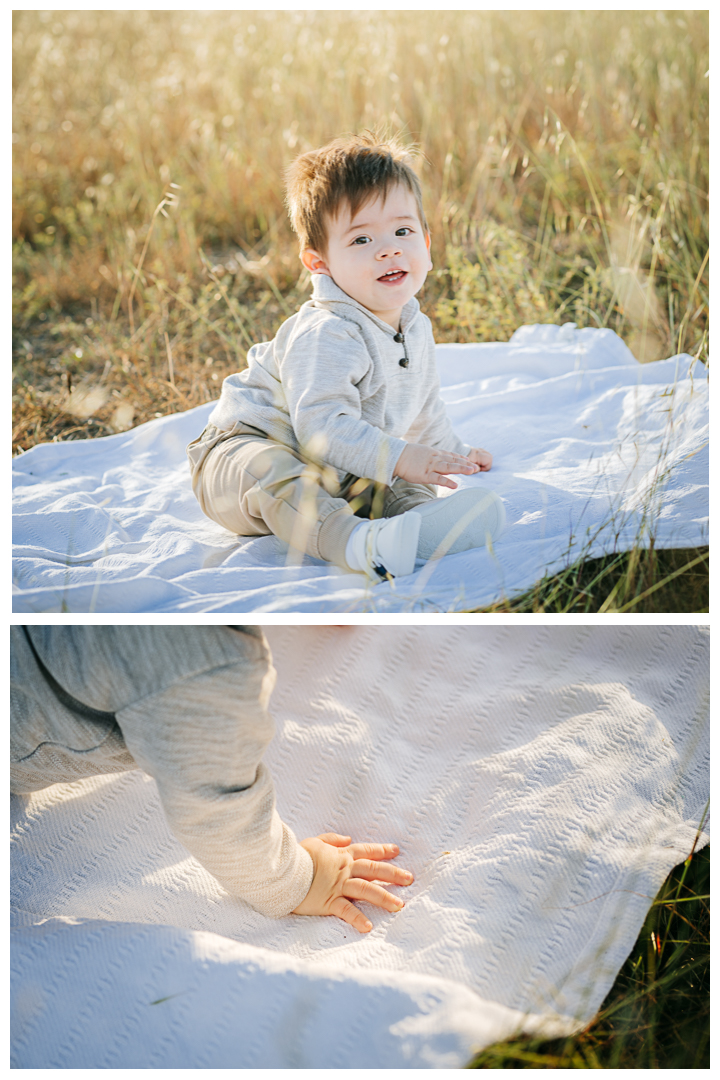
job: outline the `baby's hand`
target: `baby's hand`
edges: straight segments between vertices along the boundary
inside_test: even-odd
[[[469,458],[453,452],[435,449],[419,444],[408,443],[403,450],[395,467],[394,474],[410,482],[444,486],[453,489],[457,488],[457,483],[446,478],[446,474],[459,473],[472,474],[478,471],[478,466]]]
[[[477,465],[481,471],[486,471],[491,470],[493,458],[491,454],[485,450],[477,448],[473,448],[468,454],[468,459]]]
[[[352,844],[349,836],[328,833],[306,839],[301,844],[312,858],[315,872],[309,892],[293,913],[300,915],[335,915],[362,933],[372,930],[372,924],[350,900],[363,900],[389,911],[396,911],[404,907],[403,902],[380,886],[373,883],[375,879],[398,885],[410,885],[414,879],[411,873],[377,860],[394,859],[399,853],[398,846],[390,844]]]

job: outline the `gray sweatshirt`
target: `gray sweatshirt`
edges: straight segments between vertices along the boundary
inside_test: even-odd
[[[280,327],[274,340],[252,346],[248,354],[248,368],[224,379],[221,396],[209,419],[220,430],[230,430],[237,421],[259,429],[273,440],[343,473],[391,484],[396,463],[407,441],[466,454],[469,449],[454,433],[440,396],[431,323],[414,297],[403,307],[400,326],[405,342],[395,341],[396,331],[341,290],[328,275],[313,275],[313,297]]]
[[[275,730],[266,706],[276,678],[263,633],[254,627],[196,626],[76,626],[11,626],[11,792],[28,793],[51,784],[140,767],[156,781],[166,818],[175,836],[226,889],[268,916],[286,916],[305,898],[313,878],[312,860],[277,814],[272,779],[261,758]]]

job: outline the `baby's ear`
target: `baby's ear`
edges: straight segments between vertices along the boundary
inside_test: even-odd
[[[304,266],[313,274],[324,274],[330,276],[330,270],[320,254],[312,249],[304,249],[300,254],[300,258]]]

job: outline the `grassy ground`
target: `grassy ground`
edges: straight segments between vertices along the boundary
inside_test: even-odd
[[[249,344],[272,337],[279,323],[307,298],[309,288],[282,205],[282,171],[296,154],[337,134],[371,125],[402,132],[417,142],[436,267],[420,297],[441,341],[507,340],[522,323],[574,321],[578,326],[612,327],[643,362],[686,351],[708,362],[708,13],[648,11],[511,12],[323,12],[21,11],[14,13],[13,252],[14,453],[43,441],[100,436],[214,399],[225,375],[243,366]],[[695,579],[707,573],[702,559],[642,600],[636,598],[668,576],[661,557],[636,555],[614,597],[636,610],[705,610]],[[551,600],[557,580],[519,602],[534,610],[599,610],[620,564],[610,559],[599,568],[574,568],[579,591]]]
[[[652,547],[635,549],[604,558],[581,558],[565,571],[544,578],[523,595],[501,601],[481,610],[491,612],[513,612],[576,613],[605,612],[702,613],[709,612],[709,548],[657,550]]]
[[[547,1042],[523,1039],[488,1048],[474,1059],[469,1068],[631,1068],[635,1069],[710,1068],[710,975],[709,926],[710,850],[706,847],[672,872],[652,905],[639,937],[592,1025],[575,1037]]]

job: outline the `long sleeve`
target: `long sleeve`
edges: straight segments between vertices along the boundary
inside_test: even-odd
[[[300,447],[315,459],[324,461],[340,471],[391,484],[396,463],[406,443],[400,438],[389,435],[363,418],[363,397],[360,388],[369,377],[369,357],[367,345],[353,325],[337,318],[328,318],[318,322],[292,341],[281,361],[281,375],[292,426]]]
[[[276,811],[273,782],[261,759],[275,731],[267,706],[276,676],[264,636],[253,628],[165,626],[29,627],[37,653],[48,672],[74,699],[115,719],[132,761],[155,779],[168,823],[175,836],[226,889],[266,915],[277,917],[287,915],[305,898],[313,877],[313,862]],[[61,734],[71,766],[107,734],[103,725],[95,740],[92,720],[82,726],[61,701],[46,706],[42,732],[33,731],[33,739],[40,744]],[[103,771],[100,759],[94,771]]]
[[[268,681],[261,671],[248,672],[247,668],[229,665],[191,677],[122,710],[117,717],[127,745],[137,763],[155,779],[169,825],[178,839],[226,888],[264,914],[277,917],[289,914],[306,896],[313,877],[312,861],[277,813],[272,779],[261,759],[274,731],[267,709]]]

